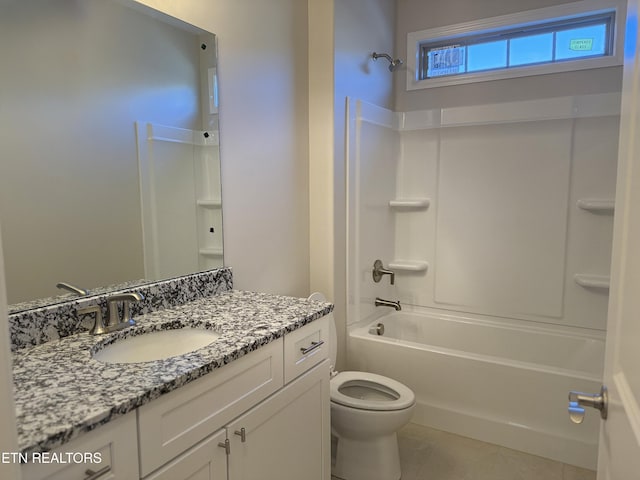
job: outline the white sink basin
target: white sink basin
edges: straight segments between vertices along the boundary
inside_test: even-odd
[[[213,331],[186,327],[179,329],[157,331],[126,338],[115,342],[105,347],[93,355],[94,359],[108,363],[134,363],[165,359],[191,352],[211,344],[219,338],[220,334]]]

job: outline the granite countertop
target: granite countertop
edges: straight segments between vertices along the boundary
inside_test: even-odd
[[[19,448],[23,453],[50,450],[86,432],[208,373],[302,326],[331,312],[334,308],[331,304],[290,297],[239,291],[230,291],[197,300],[176,307],[139,316],[136,326],[107,335],[97,336],[81,333],[33,347],[16,351],[13,355],[13,369]],[[214,330],[222,335],[211,345],[181,356],[144,363],[108,364],[93,359],[90,354],[115,339],[155,330],[178,328],[186,325]]]

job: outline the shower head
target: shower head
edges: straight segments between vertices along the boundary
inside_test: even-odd
[[[378,53],[374,52],[372,53],[372,57],[375,61],[376,60],[381,57],[386,58],[390,63],[389,67],[388,68],[390,72],[394,72],[397,68],[403,64],[403,61],[400,59],[394,59],[389,55],[385,53]]]

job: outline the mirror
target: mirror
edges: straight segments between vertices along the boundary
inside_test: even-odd
[[[0,0],[0,59],[3,74],[0,83],[0,216],[8,299],[13,311],[34,306],[34,299],[69,299],[55,284],[65,282],[90,290],[131,281],[154,281],[222,266],[222,221],[218,140],[217,49],[214,35],[132,1],[113,0]]]

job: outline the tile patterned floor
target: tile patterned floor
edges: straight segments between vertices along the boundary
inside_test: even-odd
[[[402,480],[596,480],[595,472],[583,469],[487,443],[413,424],[409,424],[398,433],[402,473]]]

